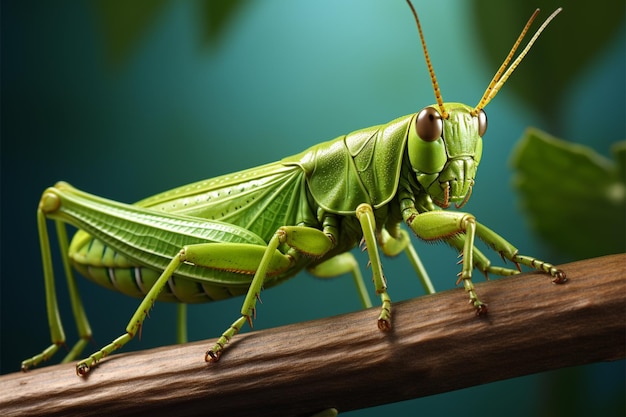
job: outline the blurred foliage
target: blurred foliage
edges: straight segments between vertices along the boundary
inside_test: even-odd
[[[137,0],[133,1],[117,0],[99,0],[92,3],[102,30],[107,62],[115,67],[126,61],[132,54],[137,45],[150,27],[157,19],[159,15],[165,8],[168,0]]]
[[[116,69],[128,60],[143,37],[147,35],[151,27],[166,10],[168,5],[172,4],[174,0],[136,0],[132,1],[120,0],[99,0],[92,3],[103,34],[107,63]],[[206,45],[216,44],[235,14],[248,1],[244,0],[195,0],[195,7],[199,8],[197,14],[201,31],[201,44]]]
[[[616,2],[612,0],[597,0],[593,3],[575,0],[538,0],[534,2],[474,0],[473,5],[474,12],[472,18],[475,22],[477,33],[490,65],[496,70],[500,65],[536,6],[542,9],[533,26],[535,29],[552,11],[563,6],[563,10],[551,24],[550,29],[542,34],[540,42],[536,43],[530,53],[534,58],[525,60],[523,64],[525,77],[512,77],[512,82],[507,83],[507,89],[511,90],[529,106],[538,109],[540,113],[546,115],[546,123],[552,123],[550,131],[560,132],[564,120],[557,120],[553,111],[563,99],[563,95],[582,70],[597,58],[602,50],[602,46],[614,37],[623,24],[626,16],[626,2]],[[568,71],[550,72],[547,68],[568,68]]]
[[[626,251],[626,141],[616,143],[612,148],[614,161],[605,158],[590,148],[558,139],[531,127],[518,143],[512,158],[512,164],[516,172],[514,184],[522,198],[522,203],[531,220],[532,227],[547,242],[577,259],[594,257]]]
[[[246,2],[246,0],[225,0],[220,1],[210,0],[199,0],[200,11],[199,16],[202,29],[202,42],[206,45],[210,45],[218,43],[222,35],[226,30],[234,15]]]

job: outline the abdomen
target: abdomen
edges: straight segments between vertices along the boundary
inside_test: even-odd
[[[152,287],[163,271],[141,265],[115,250],[83,231],[78,231],[74,237],[70,246],[69,255],[72,264],[79,273],[94,282],[104,287],[132,297],[143,298]],[[244,294],[248,289],[248,284],[226,286],[188,278],[174,274],[157,298],[158,301],[193,303],[201,303],[214,301]]]

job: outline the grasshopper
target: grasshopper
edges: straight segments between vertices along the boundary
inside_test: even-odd
[[[356,259],[349,251],[363,241],[369,257],[374,286],[382,304],[377,323],[381,332],[392,329],[391,301],[378,250],[391,257],[405,252],[429,294],[435,291],[402,222],[422,241],[441,240],[459,251],[462,257],[457,283],[462,283],[476,314],[485,314],[488,308],[479,298],[472,282],[472,269],[503,276],[520,273],[520,264],[548,273],[555,284],[567,281],[565,273],[549,263],[518,253],[517,248],[466,212],[444,210],[453,204],[460,209],[470,198],[482,152],[482,139],[488,126],[484,107],[492,100],[559,9],[544,22],[509,67],[511,60],[539,10],[534,12],[476,107],[443,101],[424,39],[419,18],[411,2],[407,0],[416,22],[437,103],[390,122],[352,132],[276,162],[179,187],[129,205],[92,195],[61,182],[43,192],[37,212],[51,344],[46,350],[22,362],[23,371],[50,358],[66,340],[58,311],[47,225],[49,219],[55,222],[73,309],[80,338],[63,361],[75,360],[91,338],[91,330],[77,289],[72,268],[102,286],[143,299],[121,336],[76,364],[76,373],[84,377],[102,358],[125,345],[140,331],[142,323],[156,300],[184,303],[208,302],[246,294],[239,315],[205,354],[205,362],[218,361],[229,341],[256,315],[256,305],[261,289],[277,285],[305,269],[321,278],[352,273],[364,306],[371,306]],[[473,244],[477,236],[503,258],[516,264],[517,270],[494,265]],[[65,223],[79,228],[70,243],[67,237]]]

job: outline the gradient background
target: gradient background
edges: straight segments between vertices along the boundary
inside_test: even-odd
[[[404,1],[272,1],[250,2],[237,13],[217,41],[204,44],[196,2],[174,2],[165,6],[121,62],[113,58],[98,7],[89,2],[2,1],[1,279],[0,372],[17,372],[21,360],[38,352],[49,343],[35,214],[38,199],[44,189],[61,179],[89,192],[129,203],[171,187],[269,162],[348,132],[392,120],[434,102],[413,19]],[[551,50],[541,49],[542,39],[487,110],[490,122],[474,195],[464,209],[513,242],[522,252],[558,263],[573,260],[544,245],[531,235],[510,184],[512,174],[506,161],[526,126],[535,125],[563,138],[589,145],[605,155],[611,143],[625,138],[625,31],[623,26],[604,43],[577,47],[595,50],[594,61],[573,75],[572,86],[548,115],[517,98],[511,86],[523,79],[526,66],[537,67]],[[524,377],[415,400],[343,414],[353,416],[418,413],[422,416],[449,415],[624,415],[624,360]],[[416,2],[444,99],[476,104],[497,67],[486,62],[485,53],[478,41],[470,2],[450,1]],[[261,329],[357,310],[360,304],[349,278],[321,282],[305,274],[265,293],[254,328]],[[97,342],[102,345],[120,334],[138,303],[79,278],[79,284]],[[242,298],[189,307],[189,340],[217,337],[238,314]],[[157,304],[143,327],[142,340],[131,341],[124,352],[175,343],[175,305]],[[416,244],[438,291],[455,287],[456,254],[443,245]],[[395,302],[424,294],[405,257],[384,261],[391,297]],[[64,281],[59,268],[58,291],[69,342],[76,338]],[[562,0],[565,11],[542,36],[569,42],[569,35],[564,30],[569,0]],[[544,6],[541,21],[553,7],[538,0],[524,7],[518,23],[506,40],[508,49],[534,6]],[[538,90],[570,72],[570,67],[545,67],[545,76],[532,79]],[[603,29],[590,6],[587,20],[574,23],[582,33]]]

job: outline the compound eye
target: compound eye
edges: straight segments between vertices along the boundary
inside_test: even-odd
[[[416,119],[415,126],[416,124],[416,132],[421,139],[428,142],[432,142],[442,137],[443,123],[440,113],[434,107],[426,107],[420,111]]]
[[[488,123],[487,122],[487,117],[485,112],[481,109],[477,115],[478,119],[478,132],[480,137],[484,136],[486,132]]]

